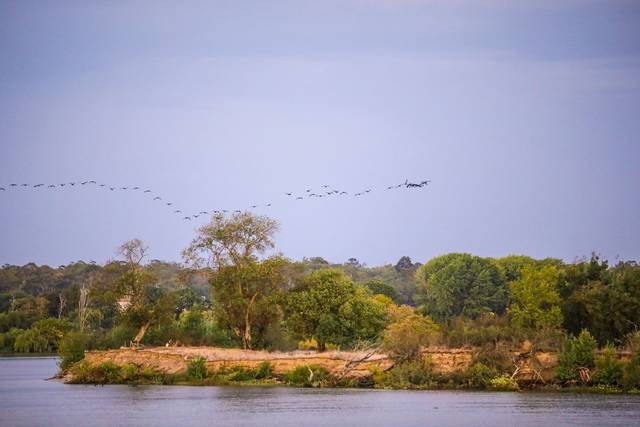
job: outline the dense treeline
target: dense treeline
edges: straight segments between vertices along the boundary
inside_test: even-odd
[[[519,255],[496,258],[485,258],[463,253],[446,254],[419,264],[404,256],[394,265],[370,268],[353,258],[342,264],[331,264],[319,256],[294,262],[279,255],[263,256],[274,247],[273,237],[279,226],[269,218],[244,213],[231,216],[214,215],[210,223],[200,228],[191,244],[183,251],[184,265],[153,260],[146,263],[147,248],[138,240],[126,241],[118,250],[119,258],[103,266],[81,262],[55,268],[30,264],[22,266],[4,265],[0,270],[0,347],[3,352],[61,352],[63,368],[81,358],[85,348],[115,348],[133,343],[147,345],[211,345],[257,349],[288,350],[298,348],[359,348],[379,346],[402,362],[391,372],[377,376],[378,384],[411,384],[410,378],[432,381],[419,349],[424,345],[471,346],[479,349],[475,366],[478,374],[498,379],[505,370],[505,352],[526,343],[534,349],[560,351],[562,372],[558,375],[564,382],[579,381],[584,368],[594,370],[594,380],[611,385],[636,387],[634,366],[638,365],[638,330],[640,323],[640,267],[634,262],[619,262],[613,266],[595,256],[569,264],[557,259],[536,259]],[[596,347],[604,348],[604,360],[577,357],[574,350],[588,340],[592,354]],[[619,365],[611,357],[613,347],[630,349],[635,354],[627,365]]]

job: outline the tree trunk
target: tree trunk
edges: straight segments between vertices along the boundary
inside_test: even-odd
[[[142,325],[134,339],[136,346],[139,345],[140,341],[141,341],[150,325],[151,322],[148,322],[143,325]]]
[[[319,352],[324,352],[326,349],[326,343],[323,341],[319,341],[318,339],[317,343],[318,345],[317,347]]]
[[[244,349],[250,349],[251,347],[252,336],[251,333],[251,313],[252,307],[259,293],[255,293],[252,297],[247,307],[245,312],[244,327],[244,331],[242,339],[243,341],[243,345]]]

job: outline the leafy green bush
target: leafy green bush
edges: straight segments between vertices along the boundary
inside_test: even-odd
[[[260,364],[256,371],[255,377],[253,378],[258,379],[266,379],[271,377],[272,376],[273,370],[270,362],[268,361],[264,361],[264,362]]]
[[[60,359],[59,364],[62,371],[66,370],[73,364],[83,359],[85,350],[87,349],[90,339],[88,334],[81,332],[70,332],[60,342],[58,352]]]
[[[517,391],[520,389],[518,384],[516,380],[512,378],[508,375],[501,375],[491,379],[487,387],[489,390],[500,391]]]
[[[295,369],[285,374],[284,379],[285,383],[289,385],[309,387],[318,387],[324,384],[324,382],[330,377],[326,369],[322,367],[314,365],[297,366]]]
[[[623,365],[617,358],[617,354],[616,349],[612,346],[607,346],[603,351],[601,355],[597,357],[595,362],[596,368],[593,377],[593,382],[597,384],[606,385],[617,385],[621,384],[623,375]]]
[[[397,364],[387,372],[378,371],[373,374],[373,381],[376,386],[387,388],[401,388],[405,389],[434,387],[436,384],[436,379],[432,371],[432,367],[430,358],[407,360]]]
[[[192,379],[201,380],[207,377],[208,374],[206,366],[206,359],[201,356],[200,357],[190,362],[188,366],[187,373],[188,377]]]
[[[623,372],[622,385],[628,390],[640,388],[640,350],[631,356],[633,357],[624,365]]]
[[[558,358],[558,365],[556,369],[556,379],[563,383],[579,379],[578,369],[583,367],[586,368],[591,368],[595,367],[594,352],[597,346],[596,340],[588,331],[583,329],[578,337],[567,336],[564,340]]]
[[[454,380],[460,384],[468,388],[480,389],[487,388],[490,384],[491,380],[497,376],[497,371],[481,363],[475,363],[460,373],[453,376]]]

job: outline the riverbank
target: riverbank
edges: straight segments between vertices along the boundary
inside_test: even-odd
[[[562,392],[623,393],[622,389],[609,386],[586,387],[577,383],[564,388],[554,382],[557,354],[547,352],[512,352],[502,356],[503,369],[497,369],[477,361],[479,349],[467,348],[425,348],[419,361],[398,362],[385,354],[374,351],[349,352],[341,351],[316,352],[312,351],[272,352],[208,347],[156,347],[152,348],[123,348],[115,350],[86,352],[83,360],[75,364],[62,375],[66,383],[102,384],[230,385],[283,385],[317,387],[349,387],[434,390],[477,389],[500,391],[532,390]]]

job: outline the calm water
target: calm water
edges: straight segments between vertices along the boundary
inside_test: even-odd
[[[621,396],[425,391],[401,391],[271,388],[260,387],[92,386],[66,385],[56,381],[43,381],[56,372],[56,360],[52,358],[0,358],[0,426],[92,426],[133,425],[166,426],[186,425],[231,426],[235,425],[276,426],[316,425],[321,426],[354,425],[371,426],[454,426],[463,425],[486,426],[541,426],[574,425],[597,426],[640,426],[640,396]]]

